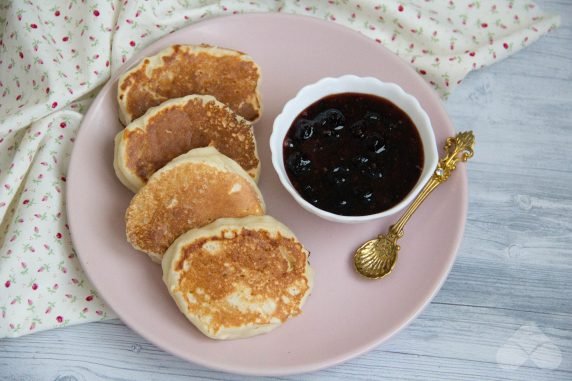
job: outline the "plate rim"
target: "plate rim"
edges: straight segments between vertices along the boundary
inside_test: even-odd
[[[439,281],[434,286],[429,296],[416,305],[413,312],[395,329],[343,354],[310,364],[282,366],[275,366],[272,370],[266,369],[258,370],[248,366],[225,366],[217,362],[191,358],[186,354],[172,348],[168,348],[161,343],[159,331],[148,332],[130,324],[122,319],[113,306],[99,291],[90,274],[83,269],[90,267],[78,250],[74,236],[72,205],[69,201],[71,192],[66,188],[65,202],[65,210],[68,218],[70,235],[76,253],[85,275],[94,287],[107,306],[112,309],[123,323],[143,338],[164,351],[186,361],[214,370],[248,376],[283,376],[301,374],[325,369],[353,359],[370,351],[393,337],[400,332],[421,314],[440,290],[448,277],[458,254],[466,226],[468,206],[468,176],[465,166],[457,169],[455,176],[461,176],[461,199],[460,212],[462,224],[454,237],[449,237],[454,249],[452,254],[442,268],[438,277]],[[303,19],[308,22],[312,22],[321,27],[328,27],[338,29],[344,33],[352,33],[369,42],[373,49],[381,49],[394,56],[400,58],[384,46],[376,43],[369,37],[355,30],[343,25],[311,16],[271,12],[259,13],[246,12],[241,14],[217,16],[201,20],[181,28],[159,38],[135,54],[118,68],[110,77],[99,91],[96,97],[83,117],[75,139],[76,143],[80,140],[83,130],[83,124],[90,120],[104,99],[103,94],[113,90],[112,85],[118,77],[145,56],[161,51],[164,38],[184,35],[197,26],[227,18],[280,18]],[[447,123],[454,133],[454,126],[447,113],[441,100],[433,88],[417,74],[411,66],[402,60],[402,65],[420,80],[416,81],[429,89],[439,106],[438,111]],[[79,145],[74,144],[68,166],[67,176],[71,181],[77,162],[74,157]]]

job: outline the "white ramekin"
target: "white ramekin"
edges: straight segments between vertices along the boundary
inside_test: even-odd
[[[360,77],[353,75],[346,75],[336,78],[324,78],[313,84],[307,85],[300,90],[295,97],[286,103],[281,113],[274,120],[273,129],[270,139],[270,147],[272,155],[272,163],[284,187],[303,208],[327,220],[344,223],[356,223],[370,221],[397,213],[411,202],[431,176],[438,162],[438,156],[435,138],[429,117],[421,107],[418,101],[396,84],[383,82],[373,77]],[[408,115],[416,126],[421,138],[424,154],[424,165],[420,178],[414,187],[398,204],[387,210],[375,214],[359,216],[343,216],[319,209],[301,197],[290,182],[285,169],[283,157],[283,142],[286,134],[295,118],[306,108],[320,99],[329,95],[348,92],[369,94],[374,95],[387,99],[396,105]]]

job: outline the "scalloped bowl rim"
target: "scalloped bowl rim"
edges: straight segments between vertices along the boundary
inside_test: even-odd
[[[270,139],[270,147],[273,166],[282,184],[294,199],[306,210],[318,216],[330,221],[346,223],[356,223],[370,221],[395,214],[405,208],[417,195],[428,181],[435,169],[438,162],[438,155],[435,136],[429,117],[416,98],[405,92],[398,84],[382,81],[373,77],[361,77],[354,75],[344,75],[339,77],[327,77],[301,88],[296,95],[286,103],[282,111],[274,120],[272,133]],[[396,205],[384,211],[374,214],[358,216],[350,216],[338,215],[318,208],[302,198],[292,185],[286,173],[283,158],[283,140],[294,119],[307,107],[323,97],[346,92],[360,93],[376,95],[391,101],[406,113],[412,120],[421,138],[424,154],[424,166],[420,177],[410,192]]]

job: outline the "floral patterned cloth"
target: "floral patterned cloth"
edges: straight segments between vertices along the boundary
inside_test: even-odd
[[[532,2],[519,0],[412,0],[254,1],[166,0],[158,1],[110,0],[104,1],[76,0],[44,1],[14,0],[0,3],[0,337],[17,336],[61,326],[115,317],[83,274],[70,240],[64,205],[67,167],[74,141],[82,116],[100,86],[134,53],[168,33],[196,21],[222,15],[247,12],[280,12],[309,15],[339,23],[360,31],[405,59],[444,97],[471,71],[495,62],[517,51],[558,25],[558,17],[546,15]]]

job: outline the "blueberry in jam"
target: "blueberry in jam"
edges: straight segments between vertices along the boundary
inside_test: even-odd
[[[296,139],[301,140],[307,140],[311,138],[314,132],[314,122],[306,119],[302,119],[298,120],[295,127],[295,131],[294,135]]]
[[[327,96],[317,101],[301,112],[292,123],[283,142],[284,161],[287,174],[294,187],[303,198],[320,209],[340,215],[357,216],[379,213],[396,205],[410,192],[419,179],[424,162],[423,148],[420,136],[414,124],[407,114],[389,100],[372,95],[355,93],[343,93]]]
[[[306,155],[300,152],[292,152],[287,159],[287,167],[293,174],[298,176],[303,174],[305,172],[309,172],[311,169],[311,162]]]

